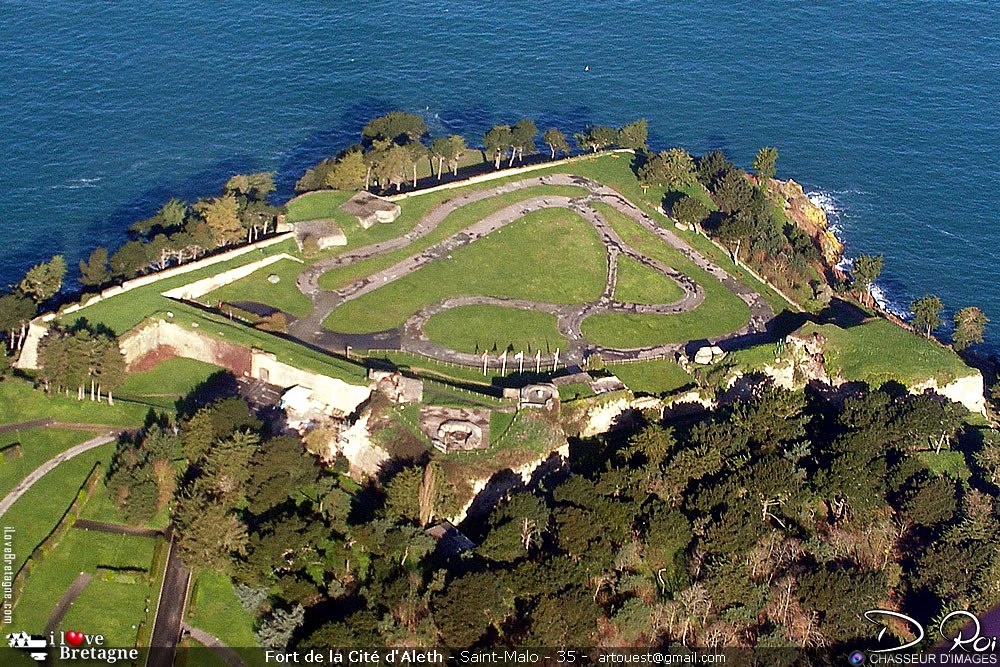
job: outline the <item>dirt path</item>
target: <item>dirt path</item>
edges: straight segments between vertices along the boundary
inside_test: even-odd
[[[453,351],[429,340],[422,329],[430,317],[447,309],[469,305],[494,305],[555,314],[560,332],[569,341],[569,349],[561,351],[560,359],[573,365],[581,362],[590,354],[597,353],[607,360],[635,360],[659,358],[685,348],[687,343],[673,343],[634,348],[608,348],[591,343],[582,335],[581,324],[588,316],[599,313],[628,313],[669,315],[692,311],[704,301],[704,289],[688,275],[648,257],[627,244],[591,204],[597,201],[618,210],[714,277],[750,307],[749,323],[735,332],[709,339],[712,344],[725,344],[731,349],[759,342],[767,338],[767,325],[774,317],[773,309],[761,296],[689,246],[684,240],[658,223],[615,190],[585,177],[560,174],[533,178],[471,193],[441,203],[426,214],[411,231],[400,237],[360,248],[315,264],[299,276],[298,287],[313,302],[313,313],[289,326],[290,334],[322,349],[341,351],[349,346],[361,349],[399,349],[447,362],[479,367],[480,356]],[[325,329],[321,324],[335,308],[407,275],[535,211],[547,208],[565,208],[579,215],[596,229],[609,254],[604,294],[593,302],[569,305],[551,304],[526,300],[476,296],[456,297],[430,304],[413,314],[401,328],[366,334],[338,334]],[[565,185],[585,188],[590,193],[584,197],[540,196],[518,202],[485,217],[453,235],[382,270],[333,291],[320,290],[317,282],[323,272],[404,248],[433,231],[454,209],[500,194],[540,185]],[[616,301],[613,296],[617,275],[617,256],[624,255],[674,280],[685,294],[672,304],[639,304]],[[544,362],[552,363],[554,354],[548,354]]]
[[[70,448],[50,459],[37,468],[28,475],[10,492],[0,501],[0,516],[4,515],[16,501],[47,473],[62,463],[92,449],[117,440],[117,432],[93,438]]]
[[[51,418],[44,418],[10,424],[0,425],[0,434],[4,434],[24,430],[39,428],[53,428],[67,430],[83,431],[97,433],[106,433],[117,430],[113,427],[108,425],[84,423],[58,422]]]
[[[74,601],[83,591],[92,579],[91,575],[85,572],[81,572],[59,600],[54,608],[47,621],[44,631],[43,636],[47,637],[50,633],[57,631],[63,619]]]
[[[155,538],[163,535],[163,531],[109,523],[84,519],[77,519],[73,525],[74,528],[123,535]]]
[[[183,632],[192,638],[210,649],[230,667],[246,667],[246,664],[236,652],[216,637],[202,630],[183,623],[181,626]]]

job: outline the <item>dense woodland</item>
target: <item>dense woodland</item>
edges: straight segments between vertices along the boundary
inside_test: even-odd
[[[226,399],[189,412],[175,430],[153,421],[143,437],[120,445],[109,474],[109,486],[128,517],[147,519],[173,497],[173,516],[186,560],[233,576],[243,606],[254,615],[261,644],[311,646],[776,646],[854,648],[871,644],[871,628],[859,615],[871,607],[900,610],[928,623],[953,608],[983,612],[1000,602],[1000,520],[996,485],[1000,478],[1000,439],[995,431],[966,425],[967,412],[960,405],[894,390],[864,391],[842,401],[766,387],[701,417],[673,423],[641,423],[625,432],[571,444],[571,472],[508,495],[485,516],[469,520],[461,527],[478,546],[457,556],[443,554],[424,529],[454,510],[449,489],[438,487],[434,467],[417,461],[359,487],[344,475],[343,461],[324,468],[297,437],[271,434],[240,399]],[[170,461],[182,461],[179,481],[164,471]]]

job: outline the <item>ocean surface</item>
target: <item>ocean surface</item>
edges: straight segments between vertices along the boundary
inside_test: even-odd
[[[232,172],[276,170],[285,197],[305,168],[356,139],[366,119],[396,108],[426,115],[432,133],[462,133],[475,145],[490,125],[531,117],[541,126],[576,130],[589,123],[618,125],[646,117],[653,148],[682,145],[695,154],[719,147],[745,168],[762,144],[779,148],[778,177],[794,177],[828,210],[851,255],[883,252],[887,269],[878,285],[881,297],[898,312],[924,293],[939,295],[950,313],[966,305],[979,305],[993,321],[987,332],[989,348],[1000,351],[1000,293],[997,289],[1000,179],[1000,5],[974,1],[826,2],[556,2],[552,0],[395,3],[375,1],[221,2],[214,0],[78,1],[0,1],[0,285],[15,281],[33,264],[61,252],[74,264],[97,245],[120,245],[131,222],[150,215],[169,198],[214,195]]]

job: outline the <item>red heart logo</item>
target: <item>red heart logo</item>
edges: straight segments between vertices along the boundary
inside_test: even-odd
[[[65,633],[65,638],[68,644],[75,647],[79,645],[84,640],[85,636],[83,633],[74,631],[69,631]]]

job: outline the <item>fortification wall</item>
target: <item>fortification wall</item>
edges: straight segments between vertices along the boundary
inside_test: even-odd
[[[248,276],[260,269],[285,259],[297,262],[304,263],[299,259],[286,253],[281,253],[239,266],[176,288],[163,292],[162,295],[171,298],[186,300],[196,299],[217,289]]]
[[[228,370],[237,376],[250,376],[252,368],[252,351],[248,348],[212,337],[162,320],[152,320],[119,338],[119,345],[125,359],[127,366],[131,366],[149,354],[162,348],[169,348],[175,356],[188,358],[216,365]]]
[[[369,386],[353,385],[341,380],[294,367],[277,360],[273,354],[255,350],[252,354],[250,374],[254,377],[284,388],[298,385],[309,387],[313,392],[313,398],[337,409],[345,415],[354,413],[360,405],[370,397],[372,390]]]

